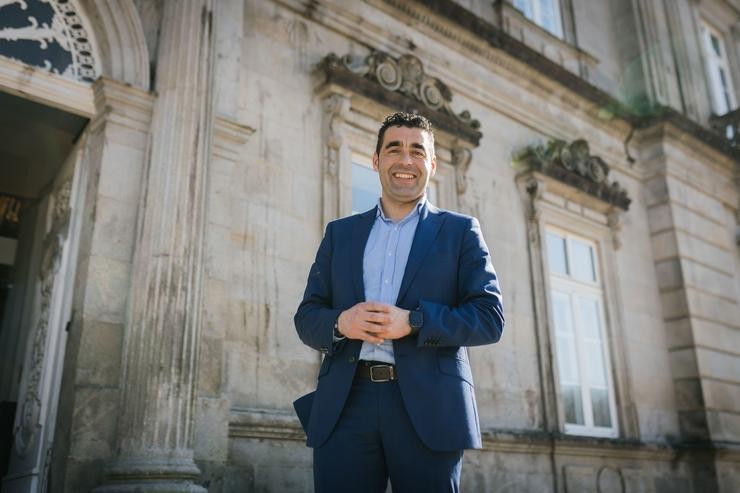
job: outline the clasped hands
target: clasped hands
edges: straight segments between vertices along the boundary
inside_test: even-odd
[[[411,328],[409,324],[409,311],[389,304],[377,302],[361,302],[342,312],[339,317],[337,323],[338,331],[349,339],[356,339],[366,341],[373,344],[380,344],[387,340],[399,339],[411,333]]]

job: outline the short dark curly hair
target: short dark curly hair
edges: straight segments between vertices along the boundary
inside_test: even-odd
[[[401,112],[397,112],[385,118],[378,132],[376,147],[376,154],[379,155],[385,132],[389,127],[396,126],[401,126],[411,128],[419,128],[429,133],[431,139],[432,149],[432,153],[434,153],[434,135],[431,122],[423,116],[416,114]]]

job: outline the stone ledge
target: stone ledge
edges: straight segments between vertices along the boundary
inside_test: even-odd
[[[259,409],[251,408],[231,409],[228,426],[229,426],[229,438],[262,438],[297,441],[305,441],[306,437],[295,413],[279,410]]]
[[[12,94],[38,103],[54,107],[83,117],[91,118],[97,114],[93,91],[90,84],[71,80],[54,74],[40,68],[30,66],[20,62],[0,56],[0,87]]]
[[[482,433],[484,451],[527,454],[541,454],[554,453],[558,455],[607,457],[616,459],[672,461],[678,460],[684,455],[694,453],[711,453],[717,458],[725,461],[740,462],[740,443],[728,442],[650,442],[617,438],[577,436],[534,430],[486,429]],[[284,440],[305,442],[306,437],[296,416],[292,412],[281,410],[247,408],[231,409],[229,424],[229,438],[242,438]]]

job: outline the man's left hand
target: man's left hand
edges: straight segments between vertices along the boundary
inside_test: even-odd
[[[377,337],[387,340],[399,339],[410,334],[412,329],[409,324],[409,311],[392,305],[386,305],[388,309],[389,322],[378,326],[379,328],[376,332]]]

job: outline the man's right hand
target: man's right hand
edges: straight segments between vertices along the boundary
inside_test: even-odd
[[[379,344],[385,340],[378,337],[375,334],[383,329],[381,328],[391,322],[389,306],[383,303],[371,302],[363,302],[357,304],[341,313],[338,319],[338,331],[346,337],[350,339],[356,339],[366,341],[373,344]]]

